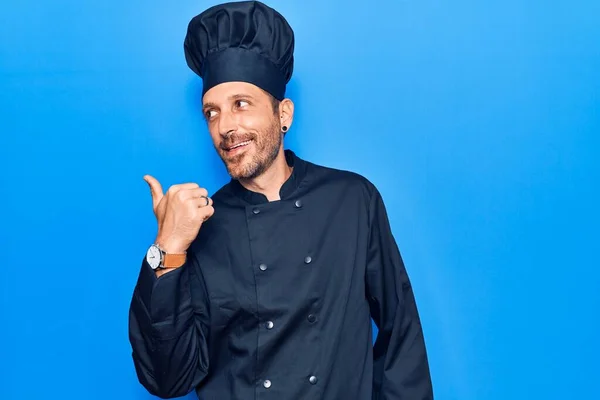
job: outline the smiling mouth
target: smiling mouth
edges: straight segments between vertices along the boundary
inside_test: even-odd
[[[232,152],[238,149],[240,149],[246,146],[252,142],[252,140],[248,140],[246,141],[240,142],[234,145],[227,147],[224,148],[224,150],[228,152]]]

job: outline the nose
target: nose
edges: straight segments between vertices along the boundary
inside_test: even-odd
[[[235,117],[231,111],[225,111],[221,113],[219,120],[219,132],[221,136],[226,137],[237,130],[238,125]]]

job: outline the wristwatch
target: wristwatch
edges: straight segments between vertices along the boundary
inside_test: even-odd
[[[168,253],[164,250],[157,244],[152,244],[147,251],[146,260],[150,266],[154,270],[164,268],[170,268],[179,267],[185,263],[186,257],[186,253],[182,253],[178,254]]]

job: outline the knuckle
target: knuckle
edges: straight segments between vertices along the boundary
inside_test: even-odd
[[[197,213],[198,209],[198,208],[194,202],[192,201],[186,201],[184,204],[185,209],[188,210],[189,215],[193,216]]]
[[[185,191],[181,190],[175,193],[175,197],[179,200],[182,201],[184,200],[186,196]]]

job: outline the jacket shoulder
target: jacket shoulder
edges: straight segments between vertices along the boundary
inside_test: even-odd
[[[350,170],[331,167],[314,163],[308,162],[310,173],[315,178],[313,178],[316,183],[322,182],[322,183],[353,191],[359,191],[370,197],[378,191],[374,183],[367,177],[357,172]]]

